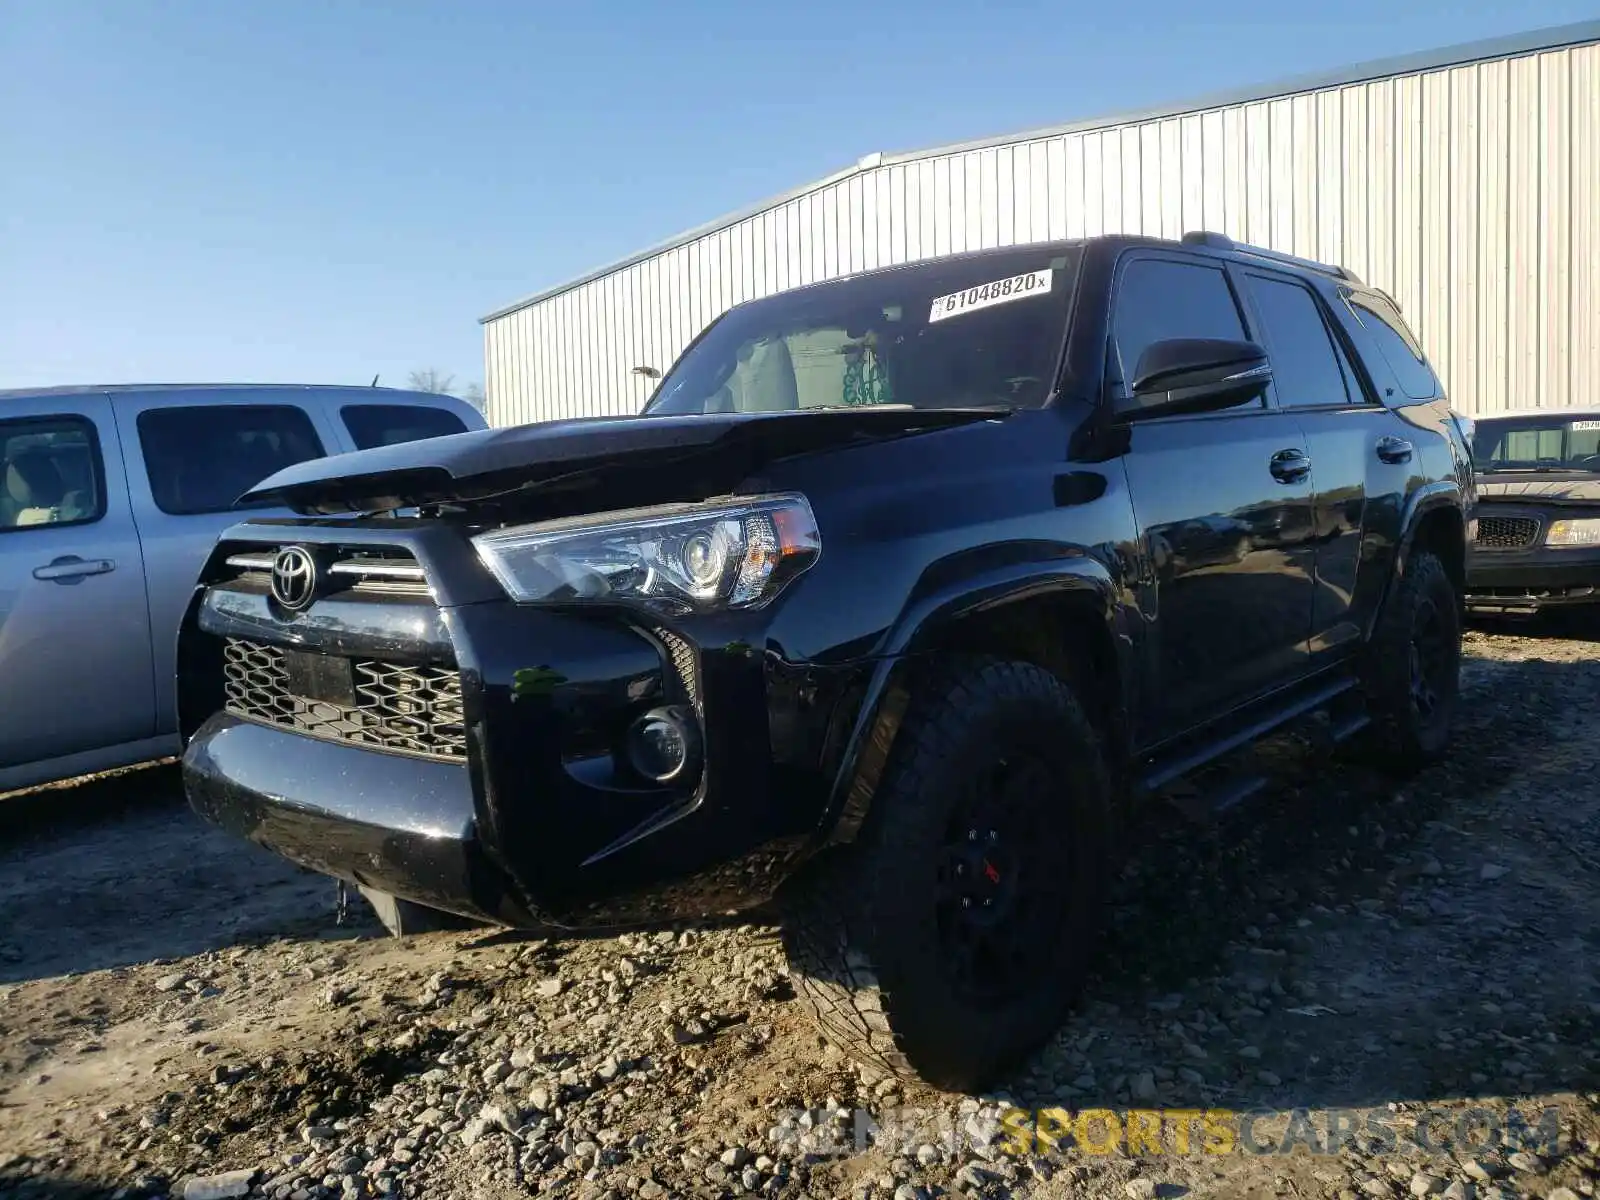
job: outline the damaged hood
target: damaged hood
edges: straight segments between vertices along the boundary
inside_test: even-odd
[[[693,468],[733,485],[770,460],[1005,417],[1006,411],[993,409],[917,410],[906,405],[858,408],[761,413],[577,419],[456,434],[304,461],[267,477],[239,500],[283,505],[305,515],[332,515],[474,501],[544,489],[589,488],[626,476]]]
[[[1570,475],[1504,472],[1477,476],[1477,491],[1479,502],[1516,502],[1530,504],[1600,504],[1600,475],[1588,472],[1574,472]]]

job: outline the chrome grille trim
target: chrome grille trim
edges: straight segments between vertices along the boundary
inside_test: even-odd
[[[386,548],[382,554],[350,554],[350,547],[339,547],[342,556],[328,564],[326,571],[330,576],[339,577],[342,584],[357,587],[380,587],[383,591],[426,595],[428,586],[423,566],[407,554]],[[225,564],[241,572],[239,579],[251,575],[261,576],[258,582],[265,583],[271,574],[278,546],[268,550],[237,553],[226,557]]]
[[[357,705],[350,707],[295,695],[290,689],[283,647],[228,637],[224,646],[225,710],[236,716],[315,737],[436,759],[465,760],[467,754],[464,712],[460,675],[453,667],[407,665],[367,659],[352,660]]]

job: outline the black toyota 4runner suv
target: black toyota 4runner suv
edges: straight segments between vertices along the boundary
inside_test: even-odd
[[[194,808],[218,824],[365,890],[398,933],[448,914],[515,927],[609,927],[702,917],[776,901],[800,990],[827,1032],[860,1058],[949,1087],[983,1086],[1050,1034],[1080,979],[1127,807],[1279,726],[1309,715],[1336,738],[1359,734],[1394,767],[1416,769],[1445,747],[1457,694],[1463,559],[1474,494],[1468,451],[1440,388],[1391,301],[1343,271],[1195,233],[1178,242],[1120,237],[969,253],[820,283],[735,307],[702,332],[661,382],[643,415],[482,431],[300,464],[275,474],[245,498],[286,503],[305,519],[249,520],[227,531],[203,575],[179,642],[185,783]],[[1260,781],[1223,777],[1206,802],[1222,809]]]

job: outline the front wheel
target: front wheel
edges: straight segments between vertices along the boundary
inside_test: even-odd
[[[1458,695],[1462,636],[1459,596],[1441,560],[1428,550],[1418,549],[1412,554],[1381,613],[1367,650],[1366,689],[1373,719],[1371,743],[1380,764],[1400,774],[1410,774],[1439,759],[1449,742]]]
[[[795,987],[829,1040],[867,1066],[952,1089],[981,1089],[1050,1036],[1082,981],[1109,854],[1110,787],[1098,737],[1073,691],[1054,675],[1032,664],[971,659],[924,687],[914,701],[858,840],[829,853],[802,884],[783,923]]]

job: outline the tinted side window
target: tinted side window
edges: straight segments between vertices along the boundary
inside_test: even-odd
[[[360,404],[341,407],[341,416],[357,448],[364,449],[464,432],[467,426],[456,414],[444,409],[421,405]]]
[[[325,453],[308,415],[297,406],[183,406],[148,410],[139,415],[137,425],[144,460],[156,505],[164,512],[177,515],[227,511],[238,506],[239,497],[263,479],[285,467]]]
[[[1438,382],[1421,349],[1397,309],[1378,297],[1352,294],[1346,297],[1348,307],[1362,327],[1369,331],[1403,391],[1412,398],[1425,399],[1438,395],[1440,390]]]
[[[1152,343],[1171,338],[1244,339],[1244,324],[1224,271],[1215,267],[1158,259],[1136,259],[1123,271],[1116,301],[1113,334],[1125,386],[1131,384],[1141,355]]]
[[[94,424],[76,415],[0,421],[0,532],[36,527],[86,524],[104,517],[103,467]]]
[[[1351,400],[1348,384],[1318,304],[1310,291],[1298,282],[1250,274],[1245,277],[1267,340],[1278,402],[1285,406],[1345,404]]]

